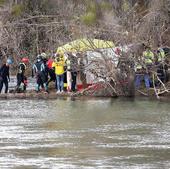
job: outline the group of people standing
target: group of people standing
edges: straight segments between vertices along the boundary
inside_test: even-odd
[[[80,58],[78,63],[78,57],[69,51],[67,54],[56,53],[52,59],[48,59],[46,53],[42,53],[37,56],[32,66],[32,77],[36,76],[36,84],[35,89],[38,93],[42,88],[47,94],[49,91],[49,84],[51,81],[55,82],[56,93],[61,93],[66,90],[69,92],[75,92],[77,88],[77,75],[80,71],[80,79],[84,85],[82,77],[84,77],[83,69],[81,70],[83,63]],[[160,48],[155,52],[152,51],[150,47],[146,46],[142,57],[138,58],[135,68],[135,86],[138,91],[141,85],[141,80],[145,82],[146,89],[149,89],[156,82],[153,82],[152,77],[156,74],[160,81],[164,83],[168,81],[167,71],[168,69],[166,58],[166,54],[164,50]],[[17,69],[17,82],[15,90],[16,92],[25,91],[27,87],[27,80],[26,73],[27,67],[30,67],[30,63],[29,59],[24,57],[20,62]],[[2,90],[4,84],[5,86],[5,93],[9,92],[8,91],[8,83],[10,80],[9,72],[9,68],[12,63],[12,59],[8,58],[5,64],[1,66],[0,71],[0,94]],[[66,82],[67,86],[65,88],[64,84]],[[158,81],[156,85],[161,85]]]
[[[154,85],[158,85],[160,84],[159,81],[163,82],[163,83],[168,81],[167,71],[168,69],[165,52],[162,48],[158,48],[158,49],[155,53],[153,52],[152,51],[150,47],[146,46],[145,47],[145,51],[143,52],[143,56],[139,59],[136,65],[136,70],[135,85],[136,89],[139,89],[141,85],[141,81],[144,80],[146,89],[149,90],[150,87]],[[159,78],[159,80],[157,80],[156,79],[154,83],[152,77],[155,77],[154,74],[157,75],[157,79]]]
[[[51,81],[55,82],[56,93],[60,93],[64,92],[64,82],[67,81],[67,88],[66,86],[67,91],[71,92],[75,92],[76,90],[77,73],[76,60],[77,60],[75,56],[71,53],[67,53],[67,58],[65,58],[64,54],[62,54],[56,53],[54,59],[47,59],[47,55],[44,53],[40,53],[42,54],[38,55],[36,60],[34,64],[33,65],[32,72],[32,76],[33,78],[35,74],[36,76],[36,91],[39,92],[41,87],[42,88],[48,93],[49,92],[48,87],[48,86]]]
[[[36,76],[36,84],[35,88],[36,92],[38,92],[42,89],[47,93],[49,92],[48,88],[49,84],[51,81],[55,82],[55,86],[56,90],[57,93],[61,93],[64,92],[64,82],[67,81],[67,88],[66,86],[67,91],[71,92],[75,92],[76,91],[77,71],[77,61],[76,56],[75,56],[71,53],[67,53],[67,58],[62,54],[56,53],[54,59],[48,59],[46,53],[42,53],[38,55],[37,55],[36,59],[33,64],[32,67],[32,77]],[[27,85],[27,79],[26,72],[27,68],[30,63],[29,59],[25,57],[24,58],[23,57],[18,65],[16,79],[17,77],[17,83],[15,88],[15,92],[22,92],[26,91]],[[0,69],[0,93],[1,93],[3,86],[4,83],[5,85],[5,93],[9,92],[8,91],[8,82],[10,81],[9,70],[10,65],[13,63],[12,59],[8,58],[6,62]]]

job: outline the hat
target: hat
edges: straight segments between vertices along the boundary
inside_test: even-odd
[[[11,58],[8,58],[6,62],[6,63],[10,65],[14,63],[13,62]]]
[[[45,59],[47,58],[47,54],[43,52],[44,53],[41,53],[42,58]]]
[[[37,55],[37,60],[39,63],[42,59],[42,56],[41,55]]]
[[[24,59],[23,57],[21,61],[24,63],[29,63],[29,59],[24,57]]]

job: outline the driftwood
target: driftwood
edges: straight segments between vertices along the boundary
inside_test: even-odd
[[[162,90],[164,89],[156,89],[156,87],[152,88],[151,88],[147,91],[143,90],[145,89],[137,90],[136,92],[136,96],[141,96],[150,97],[154,97],[156,94],[156,98],[159,99],[161,98],[159,97],[169,97],[170,95],[170,89]]]
[[[85,89],[72,94],[72,96],[85,96],[100,97],[117,97],[117,92],[116,94],[112,88],[112,87],[108,82],[108,84],[103,82],[99,82],[99,83],[93,85],[88,87],[88,88]]]

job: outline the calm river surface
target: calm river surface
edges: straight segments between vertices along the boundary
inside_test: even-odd
[[[73,168],[77,169],[81,168],[94,169],[102,168],[125,169],[170,169],[170,104],[165,102],[142,100],[102,99],[78,100],[73,101],[68,98],[67,99],[47,100],[0,100],[0,168],[6,169],[53,169],[64,168],[68,169]]]

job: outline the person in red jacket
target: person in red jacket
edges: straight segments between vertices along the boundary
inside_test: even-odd
[[[51,59],[50,58],[47,62],[48,71],[50,78],[47,83],[48,84],[53,81],[54,83],[56,81],[56,77],[55,72],[52,66],[53,62],[55,62]]]

